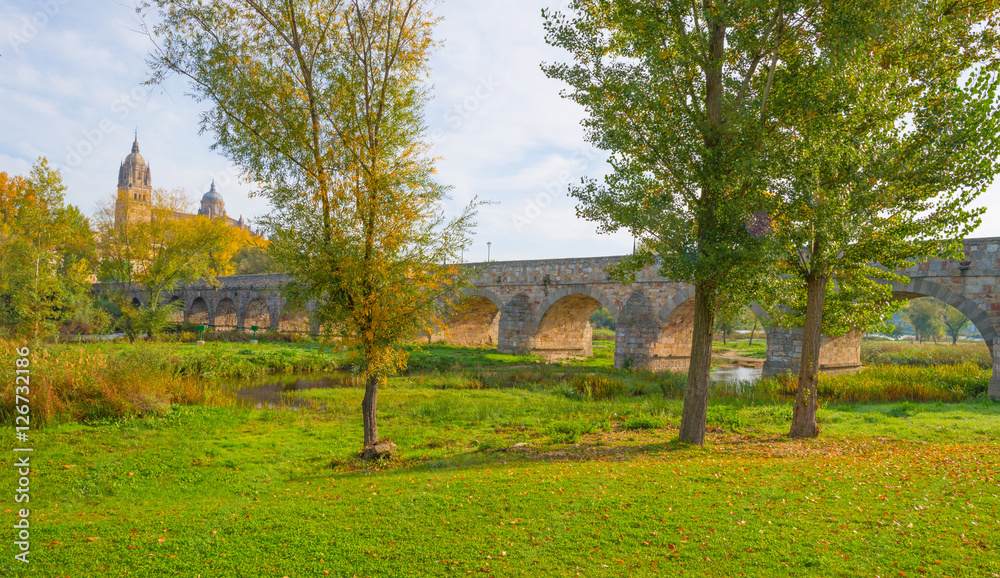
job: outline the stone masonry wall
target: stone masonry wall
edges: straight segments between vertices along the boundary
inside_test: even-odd
[[[778,328],[773,328],[767,331],[767,357],[763,366],[763,375],[770,376],[787,372],[798,373],[802,348],[802,329],[789,331]],[[834,337],[824,336],[820,351],[820,372],[833,374],[859,370],[862,366],[860,359],[860,343],[863,336],[860,331],[852,331],[843,335]]]
[[[591,355],[589,315],[599,305],[606,307],[617,321],[615,365],[655,369],[686,369],[691,343],[691,286],[660,277],[652,266],[643,270],[629,286],[610,278],[605,270],[620,257],[478,263],[466,265],[475,269],[472,294],[486,299],[493,306],[476,313],[455,317],[453,327],[439,338],[465,344],[496,343],[500,353],[534,353],[552,355]],[[894,294],[902,299],[926,295],[938,298],[963,311],[979,329],[996,360],[1000,360],[994,342],[1000,327],[1000,238],[966,239],[962,260],[932,259],[899,272],[911,278],[907,284],[893,283]],[[171,297],[182,301],[186,319],[201,316],[210,324],[232,326],[234,308],[236,328],[254,325],[278,329],[285,320],[300,328],[304,324],[301,316],[288,311],[281,289],[290,279],[280,274],[219,277],[217,286],[200,283],[178,289]],[[765,373],[775,373],[796,368],[801,349],[800,332],[769,330]],[[850,370],[860,365],[860,334],[853,333],[836,338],[824,338],[820,367],[825,371]],[[990,393],[1000,398],[1000,361],[996,361]],[[96,284],[94,292],[108,291],[113,288]],[[146,297],[138,290],[133,295],[141,301]],[[205,306],[200,313],[194,308],[196,302]]]

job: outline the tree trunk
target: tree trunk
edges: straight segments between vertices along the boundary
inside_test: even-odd
[[[377,395],[378,391],[379,379],[378,375],[370,375],[367,380],[365,394],[362,404],[364,427],[364,447],[369,448],[379,441],[376,417]]]
[[[689,370],[682,415],[679,437],[679,441],[700,446],[704,446],[709,389],[709,376],[711,368],[714,307],[715,294],[700,286],[695,287],[695,312],[692,345]]]
[[[758,321],[755,316],[755,319],[753,327],[751,331],[749,343],[749,346],[752,346],[755,335],[756,328],[758,324]]]
[[[798,388],[790,433],[790,437],[817,437],[819,430],[816,420],[818,385],[818,372],[820,352],[822,341],[822,319],[827,281],[827,277],[810,273],[806,278],[807,284],[807,300],[798,378]]]

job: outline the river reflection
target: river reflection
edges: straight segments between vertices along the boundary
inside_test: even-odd
[[[762,369],[758,367],[733,367],[729,368],[719,368],[712,371],[709,378],[713,382],[734,384],[744,382],[757,382],[761,377],[762,373]]]
[[[236,398],[239,403],[262,409],[312,407],[320,407],[324,405],[296,396],[289,396],[285,394],[313,389],[328,389],[350,387],[354,387],[354,375],[347,371],[342,371],[324,374],[320,376],[292,377],[282,380],[278,380],[274,377],[267,378],[265,382],[248,387],[244,387],[236,390]]]

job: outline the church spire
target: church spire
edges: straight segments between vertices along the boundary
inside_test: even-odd
[[[137,140],[137,127],[135,130],[135,136],[134,141],[132,147],[132,153],[139,153],[139,148]]]

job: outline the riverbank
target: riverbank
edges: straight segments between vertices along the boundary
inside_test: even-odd
[[[32,353],[33,425],[121,418],[161,413],[171,405],[216,405],[230,403],[233,383],[269,375],[322,374],[337,370],[352,371],[352,358],[337,348],[318,343],[264,343],[258,344],[215,342],[204,345],[137,342],[133,343],[54,344]],[[682,399],[687,374],[614,369],[614,342],[596,341],[593,357],[548,364],[541,357],[504,355],[488,349],[456,347],[437,344],[410,347],[409,370],[390,379],[389,384],[410,383],[458,389],[567,388],[597,399],[619,396],[659,396]],[[870,367],[852,375],[834,376],[820,375],[820,396],[826,402],[959,401],[984,395],[989,381],[988,351],[984,345],[968,344],[955,347],[865,343],[862,354]],[[752,348],[737,341],[720,347],[713,367],[719,370],[714,395],[750,399],[774,399],[795,394],[794,379],[776,378],[756,381],[733,368],[755,366],[763,352],[759,338]],[[13,389],[0,391],[0,419],[13,419]],[[13,367],[14,347],[2,347],[0,362]]]

